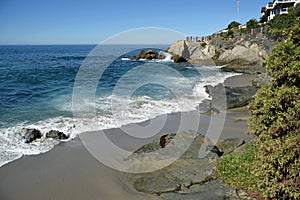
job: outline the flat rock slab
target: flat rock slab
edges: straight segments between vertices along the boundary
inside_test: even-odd
[[[125,174],[128,180],[138,191],[158,195],[164,199],[169,200],[183,199],[181,200],[196,199],[241,199],[234,196],[235,190],[224,185],[222,181],[216,178],[216,169],[217,162],[221,156],[220,152],[227,154],[243,146],[245,142],[241,139],[233,138],[219,141],[216,146],[208,139],[198,133],[195,133],[196,136],[189,147],[182,156],[168,166],[156,171],[147,173]],[[139,155],[153,151],[158,151],[163,150],[164,145],[161,146],[161,138],[157,138],[150,143],[146,145],[136,151],[135,154]],[[173,140],[176,136],[175,133],[163,136],[163,139],[168,138],[166,141],[166,145],[172,145]],[[180,133],[180,137],[184,139],[184,132]],[[186,137],[190,137],[191,134],[186,134]],[[201,156],[201,153],[205,152],[204,156]]]

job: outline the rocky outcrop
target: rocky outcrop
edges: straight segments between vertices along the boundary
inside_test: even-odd
[[[204,114],[218,114],[220,108],[225,108],[225,104],[223,101],[219,101],[226,97],[226,109],[239,108],[248,105],[253,99],[258,89],[262,87],[262,85],[271,84],[271,77],[266,74],[258,74],[250,75],[243,75],[239,78],[241,76],[236,76],[239,81],[243,80],[244,81],[242,85],[238,84],[234,85],[230,84],[228,85],[225,80],[225,87],[222,83],[215,86],[207,85],[205,87],[206,91],[212,99],[214,106],[209,108],[209,110]],[[225,96],[223,92],[221,92],[225,90]],[[230,77],[234,79],[235,77]],[[207,106],[211,106],[211,104]]]
[[[166,58],[166,56],[170,55],[171,56],[171,60],[176,63],[187,62],[187,60],[182,56],[180,56],[177,54],[172,53],[170,54],[166,52],[160,51],[162,52],[158,52],[155,50],[141,50],[139,54],[139,55],[134,56],[129,59],[132,60],[162,60]]]
[[[142,59],[151,60],[158,59],[159,55],[159,53],[157,51],[153,50],[141,50],[139,54],[139,55],[131,57],[130,60],[138,60]],[[161,56],[160,59],[163,59]]]
[[[224,98],[224,94],[219,92],[221,87],[223,90],[223,86],[225,88],[226,100],[226,109],[229,109],[242,107],[248,105],[253,98],[256,92],[259,88],[253,85],[249,86],[239,87],[234,87],[224,86],[220,84],[216,86],[205,86],[206,90],[206,91],[213,100],[214,104],[217,108],[221,108],[225,107],[222,104],[218,106],[218,99],[222,99]],[[218,111],[214,111],[215,113]],[[221,103],[223,103],[222,100]]]
[[[46,138],[58,139],[67,139],[70,137],[62,132],[55,130],[51,130],[47,133],[46,134]]]
[[[171,59],[176,63],[188,62],[187,61],[185,58],[175,54],[173,54]]]
[[[180,199],[241,199],[236,196],[237,192],[232,188],[226,187],[221,180],[216,178],[216,172],[215,168],[219,159],[223,154],[223,152],[229,153],[238,147],[244,145],[244,141],[239,139],[227,139],[219,142],[216,146],[211,143],[211,141],[200,134],[189,130],[188,132],[168,134],[154,140],[150,143],[137,150],[134,154],[142,154],[161,150],[171,144],[176,137],[180,136],[184,141],[191,131],[195,137],[188,149],[176,160],[171,164],[165,168],[147,173],[126,174],[129,182],[132,183],[136,190],[147,193],[159,195],[163,199],[169,200]],[[161,145],[162,138],[166,139],[164,145]],[[133,155],[133,159],[138,155]]]
[[[216,62],[220,65],[227,65],[221,69],[224,71],[230,71],[248,73],[254,72],[258,72],[262,73],[265,72],[265,68],[263,64],[268,56],[268,55],[267,51],[257,44],[255,43],[251,44],[250,42],[246,42],[245,44],[239,44],[235,45],[232,49],[224,50],[220,53],[218,59],[217,57]]]
[[[225,39],[218,36],[214,36],[210,42],[190,42],[181,40],[170,46],[168,50],[170,53],[175,54],[184,58],[189,62],[193,64],[213,65],[224,66],[222,69],[224,71],[247,73],[261,73],[265,72],[264,62],[270,53],[273,46],[274,46],[278,43],[273,40],[262,34],[259,34],[255,36],[257,37],[235,40]]]
[[[40,131],[36,129],[28,129],[26,128],[21,131],[24,132],[24,136],[23,136],[25,140],[25,143],[30,143],[42,137],[42,135]]]
[[[215,54],[215,50],[213,46],[203,45],[204,43],[189,42],[184,40],[181,40],[169,47],[168,52],[183,58],[187,60],[188,62],[193,63],[199,63],[209,65],[214,65],[214,62],[212,58],[213,58]]]

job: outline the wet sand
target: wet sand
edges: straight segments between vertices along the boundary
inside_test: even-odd
[[[234,87],[243,87],[250,86],[252,84],[252,80],[253,80],[259,76],[258,74],[241,74],[241,75],[230,77],[225,80],[224,84],[225,86]]]

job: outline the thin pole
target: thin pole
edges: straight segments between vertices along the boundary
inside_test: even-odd
[[[238,15],[238,22],[240,22],[240,0],[238,0],[238,5],[237,3],[238,7],[238,11],[237,9]]]

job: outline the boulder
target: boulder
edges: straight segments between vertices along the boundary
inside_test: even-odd
[[[254,86],[248,86],[244,87],[225,87],[226,92],[227,108],[229,109],[242,107],[248,105],[253,99],[253,97],[256,93],[258,89]]]
[[[144,59],[149,60],[158,59],[159,55],[159,53],[157,51],[153,50],[141,50],[138,56],[134,56],[129,59],[131,60],[135,60]]]
[[[218,84],[217,86],[205,86],[206,91],[212,99],[214,107],[215,107],[219,110],[224,107],[223,105],[223,101],[220,100],[224,98],[224,95],[222,91],[225,89],[226,97],[226,108],[229,109],[242,107],[248,105],[253,98],[253,97],[258,89],[257,87],[253,85],[241,87],[233,87],[225,86],[225,88],[222,84]]]
[[[25,143],[30,143],[37,139],[41,138],[42,136],[41,132],[39,130],[35,129],[26,129],[22,130],[26,133],[24,135]]]
[[[46,138],[59,139],[68,139],[69,137],[69,136],[62,132],[55,130],[51,130],[47,133],[46,134]]]

